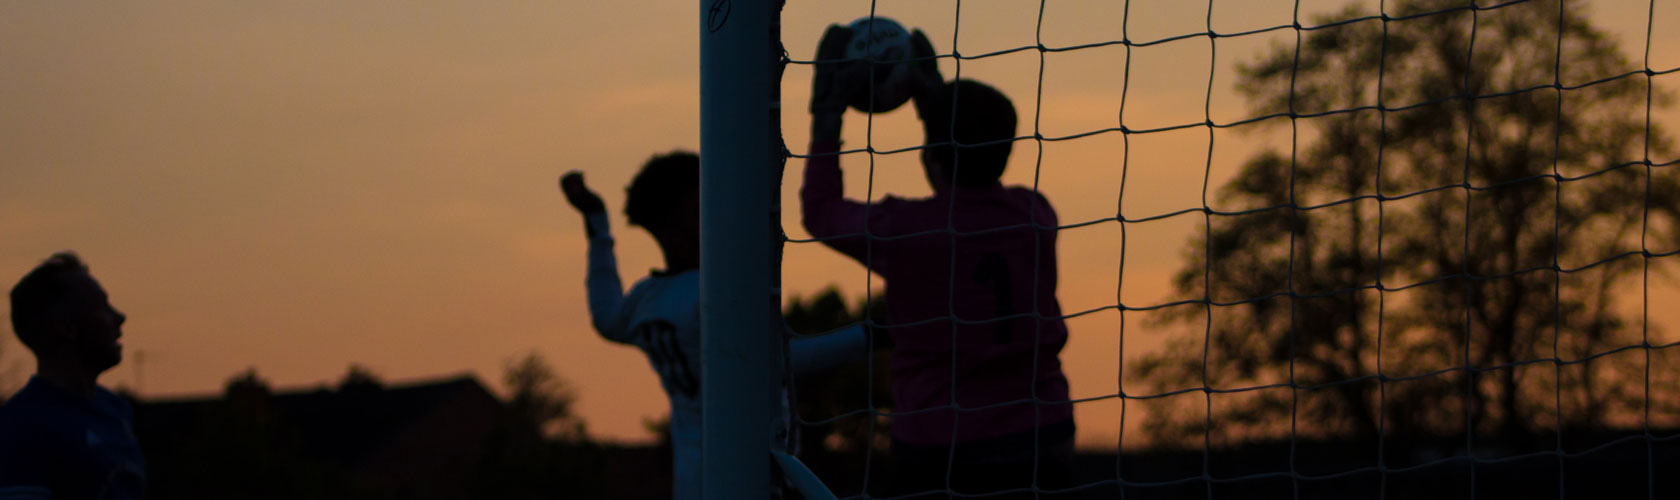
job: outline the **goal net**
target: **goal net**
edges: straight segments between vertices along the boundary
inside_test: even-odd
[[[780,133],[785,150],[779,205],[780,280],[789,339],[866,327],[871,351],[836,370],[791,379],[793,450],[827,488],[842,498],[1363,498],[1565,496],[1673,497],[1680,489],[1670,470],[1680,465],[1680,317],[1671,256],[1680,251],[1680,172],[1676,172],[1674,91],[1680,84],[1680,1],[1364,0],[931,2],[857,1],[787,3],[781,11]],[[998,109],[968,87],[944,86],[945,106],[845,114],[837,145],[812,134],[811,92],[826,63],[813,57],[826,27],[875,15],[927,34],[942,79],[977,81],[1007,97],[1017,118],[1015,131],[1000,141],[964,141]],[[972,179],[1002,142],[1011,146],[997,187]],[[854,204],[815,213],[827,178]]]

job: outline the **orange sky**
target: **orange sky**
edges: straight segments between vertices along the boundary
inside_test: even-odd
[[[698,10],[692,2],[467,2],[463,1],[234,3],[194,0],[143,4],[0,1],[0,276],[7,285],[53,250],[76,249],[131,318],[127,331],[128,361],[104,377],[106,385],[139,386],[144,397],[210,393],[247,366],[282,388],[331,383],[353,362],[395,381],[469,372],[496,386],[502,362],[533,350],[545,356],[580,391],[579,411],[598,437],[646,440],[640,421],[666,412],[656,379],[639,351],[602,342],[590,332],[583,300],[584,245],[578,219],[555,192],[554,178],[567,169],[583,169],[614,208],[639,163],[654,152],[698,147]],[[1205,130],[1134,137],[1127,199],[1119,201],[1118,135],[1046,145],[1038,182],[1067,222],[1112,216],[1118,203],[1132,217],[1200,206]],[[992,82],[1015,99],[1027,134],[1037,112],[1044,135],[1063,135],[1116,125],[1125,50],[1109,47],[1046,56],[1042,104],[1036,103],[1039,55],[1029,52],[963,63],[962,74]],[[1134,51],[1126,124],[1140,128],[1201,120],[1209,60],[1206,38]],[[1061,234],[1062,306],[1070,312],[1113,304],[1120,275],[1118,226],[1109,224]],[[1197,216],[1129,226],[1123,301],[1136,305],[1160,302]],[[1076,397],[1115,393],[1118,314],[1102,313],[1070,321],[1074,336],[1064,356]],[[1038,2],[970,2],[963,4],[959,49],[967,55],[1033,44]],[[1120,1],[1050,1],[1044,16],[1043,43],[1058,46],[1120,39]],[[852,296],[864,292],[864,270],[817,245],[789,245],[784,270],[788,294],[805,294],[834,284]],[[784,12],[784,41],[795,58],[809,58],[824,25],[868,15],[870,1],[791,2]],[[1212,116],[1223,123],[1247,115],[1231,91],[1232,66],[1274,43],[1294,42],[1288,31],[1219,41]],[[1147,40],[1204,29],[1205,4],[1155,0],[1132,2],[1131,39]],[[871,135],[861,114],[848,115],[847,144],[894,148],[920,143],[919,126],[908,109],[875,117]],[[952,50],[953,2],[881,1],[877,13],[926,30],[940,51]],[[1214,29],[1228,32],[1289,23],[1293,0],[1215,1]],[[796,152],[806,142],[809,67],[794,66],[784,78],[784,134]],[[929,193],[912,153],[877,158],[875,195]],[[1644,46],[1645,2],[1600,2],[1592,14],[1631,49]],[[1653,67],[1680,67],[1680,1],[1658,1]],[[653,241],[616,218],[621,264],[627,281],[660,264]],[[1221,132],[1215,154],[1215,187],[1267,136]],[[1079,408],[1082,442],[1113,442],[1118,404],[1095,402]],[[0,393],[17,386],[33,366],[8,334],[0,343]],[[1168,333],[1152,331],[1127,315],[1127,358],[1149,352]],[[1031,183],[1036,150],[1021,142],[1006,181]],[[784,190],[786,225],[797,239],[798,161]],[[848,191],[859,197],[869,180],[861,158],[846,159]],[[1300,1],[1304,13],[1322,12],[1343,1]],[[1667,76],[1658,85],[1680,90],[1680,76]],[[1663,285],[1652,301],[1676,296]],[[1673,111],[1658,119],[1680,124]]]

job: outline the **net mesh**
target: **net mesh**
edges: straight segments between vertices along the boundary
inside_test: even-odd
[[[1346,494],[1380,498],[1430,491],[1470,497],[1503,496],[1519,485],[1563,497],[1603,490],[1604,467],[1642,472],[1642,484],[1616,486],[1647,498],[1666,497],[1660,465],[1675,455],[1675,389],[1661,368],[1674,346],[1652,325],[1651,287],[1675,252],[1673,151],[1652,113],[1668,99],[1658,85],[1680,67],[1652,67],[1660,1],[1645,2],[1643,44],[1629,69],[1603,72],[1620,53],[1594,52],[1593,32],[1582,1],[1380,1],[1372,12],[1352,9],[1314,16],[1295,1],[1289,23],[1229,33],[1214,30],[1219,2],[1207,1],[1202,31],[1134,40],[1130,0],[1124,3],[1119,40],[1060,46],[1045,43],[1045,15],[1059,4],[1038,2],[1033,41],[973,55],[962,51],[965,9],[992,9],[993,3],[953,2],[949,39],[933,40],[950,78],[991,78],[964,65],[1012,54],[1037,53],[1037,85],[1017,143],[1033,143],[1032,191],[1046,169],[1070,168],[1045,161],[1045,144],[1119,136],[1118,202],[1112,216],[1060,222],[1056,232],[1108,225],[1118,228],[1120,275],[1111,304],[1065,311],[1066,320],[1112,311],[1121,318],[1114,332],[1071,330],[1071,337],[1117,334],[1121,352],[1109,358],[1117,391],[1067,402],[1035,398],[987,406],[1119,403],[1118,421],[1079,420],[1080,429],[1116,429],[1102,474],[1079,458],[1073,485],[1034,484],[999,494],[1147,497],[1172,495],[1309,497]],[[1123,49],[1125,66],[1113,125],[1060,135],[1043,133],[1046,58],[1106,47]],[[1125,200],[1154,194],[1127,186],[1135,142],[1145,137],[1205,130],[1199,207],[1138,214]],[[853,422],[862,439],[861,465],[811,459],[832,489],[851,498],[917,497],[891,489],[879,463],[890,456],[880,426],[906,414],[878,391],[864,390],[863,405],[795,415],[795,424],[808,429]],[[1210,54],[1200,120],[1146,125],[1148,94],[1134,90],[1133,53],[1174,43],[1205,43]],[[1187,217],[1200,221],[1182,262],[1127,262],[1128,228]],[[1283,127],[1289,137],[1270,154],[1252,153],[1242,172],[1222,183],[1215,176],[1217,131]],[[1183,265],[1174,284],[1191,297],[1150,303],[1124,301],[1126,266]],[[839,151],[844,167],[869,171],[863,199],[878,200],[876,158],[917,152],[927,146],[877,147],[874,116],[853,114],[866,122],[864,145]],[[1248,84],[1249,116],[1221,121],[1212,112],[1220,74],[1235,67]],[[1281,33],[1292,39],[1257,62],[1221,60],[1220,46]],[[871,243],[936,234],[970,236],[949,219],[944,229],[908,235],[857,234],[783,240],[795,246],[861,236]],[[1174,336],[1158,353],[1140,358],[1124,353],[1127,335]],[[964,318],[952,306],[942,320],[957,325],[997,323],[1015,317]],[[1463,51],[1433,54],[1438,67],[1419,67],[1415,50],[1422,45]],[[1424,164],[1442,151],[1459,152],[1456,169]],[[864,309],[861,322],[890,330],[905,327]],[[880,356],[858,375],[866,388],[878,385]],[[1141,332],[1127,330],[1127,315],[1158,314]],[[1458,77],[1451,87],[1426,88],[1431,75]],[[1543,58],[1505,56],[1549,45]],[[787,150],[794,165],[821,155]],[[784,64],[809,66],[818,62],[784,55]],[[874,275],[865,273],[863,289],[881,289]],[[1421,39],[1425,26],[1450,43]],[[1154,420],[1140,437],[1138,418]],[[1508,75],[1541,75],[1539,82]]]

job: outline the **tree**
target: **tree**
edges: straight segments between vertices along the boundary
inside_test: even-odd
[[[589,440],[585,423],[573,410],[577,397],[569,384],[533,350],[522,357],[504,362],[503,381],[510,392],[503,421],[486,443],[488,451],[479,466],[475,495],[480,497],[517,499],[526,498],[599,497],[604,495],[606,462],[599,445]]]
[[[511,393],[508,403],[510,410],[517,416],[528,419],[547,437],[570,442],[586,441],[588,437],[585,422],[573,412],[576,396],[570,385],[551,368],[538,353],[533,351],[518,360],[505,363],[504,382]]]
[[[1638,323],[1622,316],[1616,284],[1640,269],[1640,257],[1603,260],[1639,249],[1646,209],[1651,222],[1646,248],[1674,248],[1680,189],[1673,175],[1650,175],[1643,161],[1670,156],[1673,142],[1654,124],[1647,128],[1645,109],[1670,105],[1669,97],[1658,92],[1648,105],[1645,75],[1614,79],[1560,91],[1550,85],[1576,86],[1638,69],[1575,5],[1562,15],[1556,0],[1543,0],[1473,12],[1466,9],[1402,20],[1358,22],[1304,33],[1302,45],[1275,46],[1255,62],[1240,65],[1238,88],[1259,115],[1286,112],[1297,116],[1344,110],[1323,116],[1266,120],[1260,127],[1299,125],[1300,145],[1292,152],[1276,146],[1251,158],[1221,192],[1220,205],[1227,210],[1268,209],[1236,216],[1216,216],[1191,244],[1175,288],[1228,306],[1176,308],[1162,321],[1206,331],[1206,384],[1218,389],[1283,383],[1277,388],[1210,396],[1222,401],[1204,424],[1201,402],[1150,415],[1145,426],[1166,437],[1256,437],[1291,432],[1291,415],[1324,436],[1372,433],[1462,435],[1470,413],[1475,431],[1513,435],[1551,426],[1558,417],[1568,426],[1590,426],[1633,413],[1642,404],[1639,350],[1592,358],[1640,342]],[[1170,342],[1167,350],[1131,367],[1157,391],[1194,387],[1204,380],[1204,344],[1199,335]],[[1465,0],[1404,0],[1388,3],[1395,18],[1470,6]],[[1369,14],[1351,8],[1322,22]],[[1552,357],[1569,362],[1556,378]]]
[[[342,392],[376,392],[383,389],[383,380],[370,369],[358,363],[352,363],[339,383],[338,390]]]
[[[655,441],[660,447],[668,450],[673,447],[671,424],[669,413],[659,417],[643,417],[642,422],[642,426],[645,431],[655,437]]]

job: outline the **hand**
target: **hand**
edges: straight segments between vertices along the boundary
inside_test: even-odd
[[[912,32],[911,39],[912,62],[911,94],[916,103],[918,114],[925,120],[929,117],[927,113],[933,111],[927,106],[943,95],[945,84],[939,69],[936,51],[923,31],[917,29]]]
[[[852,38],[851,29],[836,24],[828,27],[820,41],[814,67],[810,109],[812,113],[843,113],[856,89],[856,69],[864,65],[858,61],[844,61],[847,46]]]
[[[912,67],[919,82],[927,82],[942,83],[943,79],[939,67],[938,55],[925,33],[919,29],[914,29],[911,35],[911,51]]]
[[[568,202],[578,211],[586,216],[593,214],[605,212],[605,207],[601,198],[586,186],[582,173],[577,171],[570,171],[560,178],[559,185]]]

